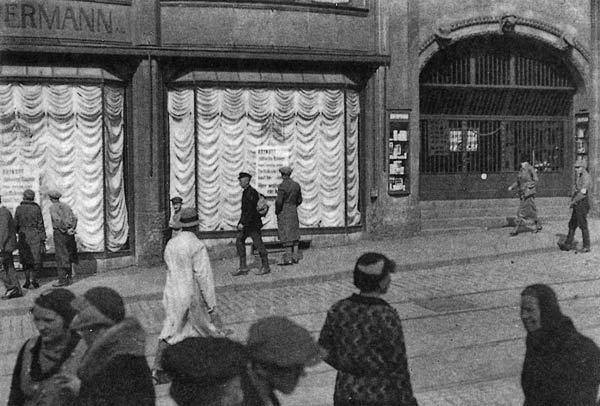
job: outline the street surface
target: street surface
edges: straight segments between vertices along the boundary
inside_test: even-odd
[[[522,403],[519,378],[524,352],[525,333],[519,317],[520,291],[529,284],[541,282],[549,284],[556,290],[564,313],[571,317],[578,329],[600,344],[600,273],[600,253],[593,245],[591,254],[567,253],[551,249],[544,251],[531,250],[512,256],[488,257],[424,269],[417,267],[405,269],[393,275],[392,285],[386,298],[402,316],[413,386],[420,405],[518,405]],[[232,338],[243,341],[251,323],[263,316],[275,314],[288,316],[311,331],[316,337],[324,321],[327,309],[336,301],[356,291],[347,272],[333,275],[325,281],[308,279],[281,281],[276,285],[238,287],[219,291],[218,306],[225,324],[235,332]],[[19,309],[1,312],[0,351],[0,404],[5,404],[16,354],[25,339],[35,334],[29,315]],[[294,394],[281,397],[284,406],[316,405],[331,405],[335,371],[322,362],[309,370]],[[128,313],[139,318],[149,335],[147,346],[148,359],[152,364],[157,335],[161,327],[163,312],[159,296],[142,297],[128,299]],[[168,385],[157,386],[159,405],[174,405],[167,395]],[[402,258],[393,258],[400,264]]]

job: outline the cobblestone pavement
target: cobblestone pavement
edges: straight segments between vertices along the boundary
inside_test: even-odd
[[[600,305],[600,256],[595,252],[585,255],[550,251],[488,259],[427,269],[416,267],[396,273],[393,277],[393,285],[386,298],[399,312],[403,320],[413,384],[420,405],[515,405],[523,403],[518,382],[524,351],[524,332],[518,314],[519,293],[526,285],[538,282],[551,283],[559,296],[564,312],[571,317],[580,330],[600,343],[600,314],[596,311]],[[316,336],[324,320],[326,310],[336,301],[352,293],[354,289],[346,273],[324,281],[298,280],[281,281],[278,285],[253,286],[248,289],[233,289],[222,291],[218,297],[218,306],[225,324],[234,330],[233,338],[244,341],[250,323],[261,317],[273,314],[285,315],[305,326]],[[35,333],[28,313],[17,312],[2,316],[0,335],[0,405],[5,403],[16,353],[26,338]],[[283,405],[330,405],[335,372],[323,363],[310,369],[295,393],[283,398]],[[153,355],[164,312],[157,297],[129,299],[127,312],[139,318],[149,334],[147,349],[149,362],[153,362]],[[168,385],[158,386],[159,405],[173,405],[167,395]]]

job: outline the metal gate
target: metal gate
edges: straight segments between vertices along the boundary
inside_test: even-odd
[[[515,179],[522,157],[526,156],[540,174],[539,195],[544,196],[567,195],[570,189],[570,164],[572,124],[571,113],[574,87],[567,71],[560,60],[553,59],[544,53],[533,53],[526,48],[506,43],[503,37],[467,41],[432,58],[421,74],[420,93],[421,126],[420,179],[420,196],[421,200],[438,199],[495,198],[512,196],[505,189]]]

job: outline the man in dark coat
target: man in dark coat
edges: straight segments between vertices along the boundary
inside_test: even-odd
[[[592,180],[590,175],[585,168],[583,160],[578,160],[575,164],[576,176],[573,196],[570,205],[572,213],[568,226],[568,233],[565,241],[558,243],[559,248],[564,251],[575,250],[574,237],[577,227],[581,229],[583,243],[580,252],[585,253],[590,252],[590,238],[587,220],[587,215],[590,209],[590,204],[588,194],[592,184]]]
[[[6,291],[2,299],[10,299],[23,296],[21,287],[18,280],[13,260],[13,253],[17,248],[16,230],[12,214],[5,206],[0,206],[0,255],[2,262],[3,272],[0,274],[4,284]]]
[[[18,237],[19,258],[24,270],[26,280],[23,287],[27,289],[31,288],[35,289],[39,287],[37,279],[38,274],[42,267],[42,253],[45,249],[46,233],[42,213],[38,204],[34,201],[35,195],[34,191],[28,189],[23,192],[23,200],[19,206],[15,209],[15,224]]]
[[[254,247],[259,253],[261,260],[261,268],[254,274],[261,275],[270,273],[270,269],[267,251],[262,239],[261,229],[263,225],[260,215],[257,210],[257,205],[259,198],[259,194],[250,184],[251,175],[245,172],[241,172],[238,177],[239,183],[243,190],[241,205],[241,216],[237,226],[238,234],[236,241],[236,248],[240,263],[240,268],[231,275],[236,276],[247,274],[248,271],[245,248],[245,242],[248,237],[252,239]]]
[[[77,254],[75,238],[77,219],[70,207],[66,204],[59,201],[61,193],[55,190],[53,190],[47,193],[52,203],[50,209],[50,213],[52,221],[54,242],[55,246],[55,258],[57,266],[58,282],[52,286],[59,287],[70,285],[72,277],[72,263],[77,263]]]
[[[298,263],[300,258],[299,249],[300,232],[297,208],[302,202],[302,197],[301,188],[299,184],[290,178],[293,169],[287,165],[279,169],[283,180],[279,186],[275,203],[278,226],[278,235],[280,240],[285,248],[285,252],[280,265],[290,265],[294,263]]]

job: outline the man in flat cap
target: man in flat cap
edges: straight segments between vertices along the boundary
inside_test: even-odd
[[[181,211],[183,204],[183,200],[180,196],[176,196],[170,199],[172,207],[172,216],[169,222],[168,239],[172,238],[176,234],[178,230],[174,226],[175,222],[179,221]]]
[[[294,263],[298,263],[300,259],[299,248],[300,233],[297,207],[302,203],[302,196],[300,184],[290,178],[293,169],[287,165],[278,169],[282,177],[282,181],[278,188],[275,204],[275,209],[277,217],[278,231],[279,240],[281,241],[285,249],[280,265],[290,265]]]
[[[0,204],[0,257],[2,261],[3,270],[0,276],[3,281],[6,291],[2,298],[5,300],[23,296],[22,290],[18,280],[13,260],[13,253],[17,248],[16,228],[13,217],[9,209]]]
[[[573,195],[570,205],[572,213],[568,226],[568,233],[565,241],[558,243],[559,248],[564,251],[575,250],[574,237],[577,227],[581,229],[583,243],[580,252],[585,253],[590,252],[590,237],[587,219],[587,215],[590,209],[588,194],[592,185],[592,180],[590,175],[586,169],[583,160],[577,159],[574,165],[576,176]]]
[[[254,247],[259,253],[261,260],[261,269],[255,272],[256,275],[262,275],[270,273],[270,269],[267,251],[262,239],[261,229],[263,225],[260,214],[257,209],[257,204],[259,200],[259,193],[250,185],[251,175],[245,172],[241,172],[238,177],[239,183],[243,190],[241,204],[241,216],[237,226],[238,234],[236,241],[236,247],[239,258],[239,269],[231,274],[233,276],[246,275],[250,269],[248,269],[245,249],[245,242],[248,237],[252,239]]]
[[[19,256],[25,275],[25,284],[22,286],[27,289],[35,289],[39,287],[37,279],[39,273],[42,268],[42,254],[45,250],[46,232],[42,212],[39,205],[34,201],[35,197],[35,191],[28,189],[23,192],[23,200],[16,209],[14,218],[18,239]]]
[[[62,195],[58,190],[50,190],[47,194],[52,204],[49,209],[53,228],[53,234],[55,249],[55,258],[57,266],[58,281],[52,286],[59,287],[70,285],[72,281],[72,264],[78,262],[75,236],[77,224],[77,218],[68,204],[59,201]]]

